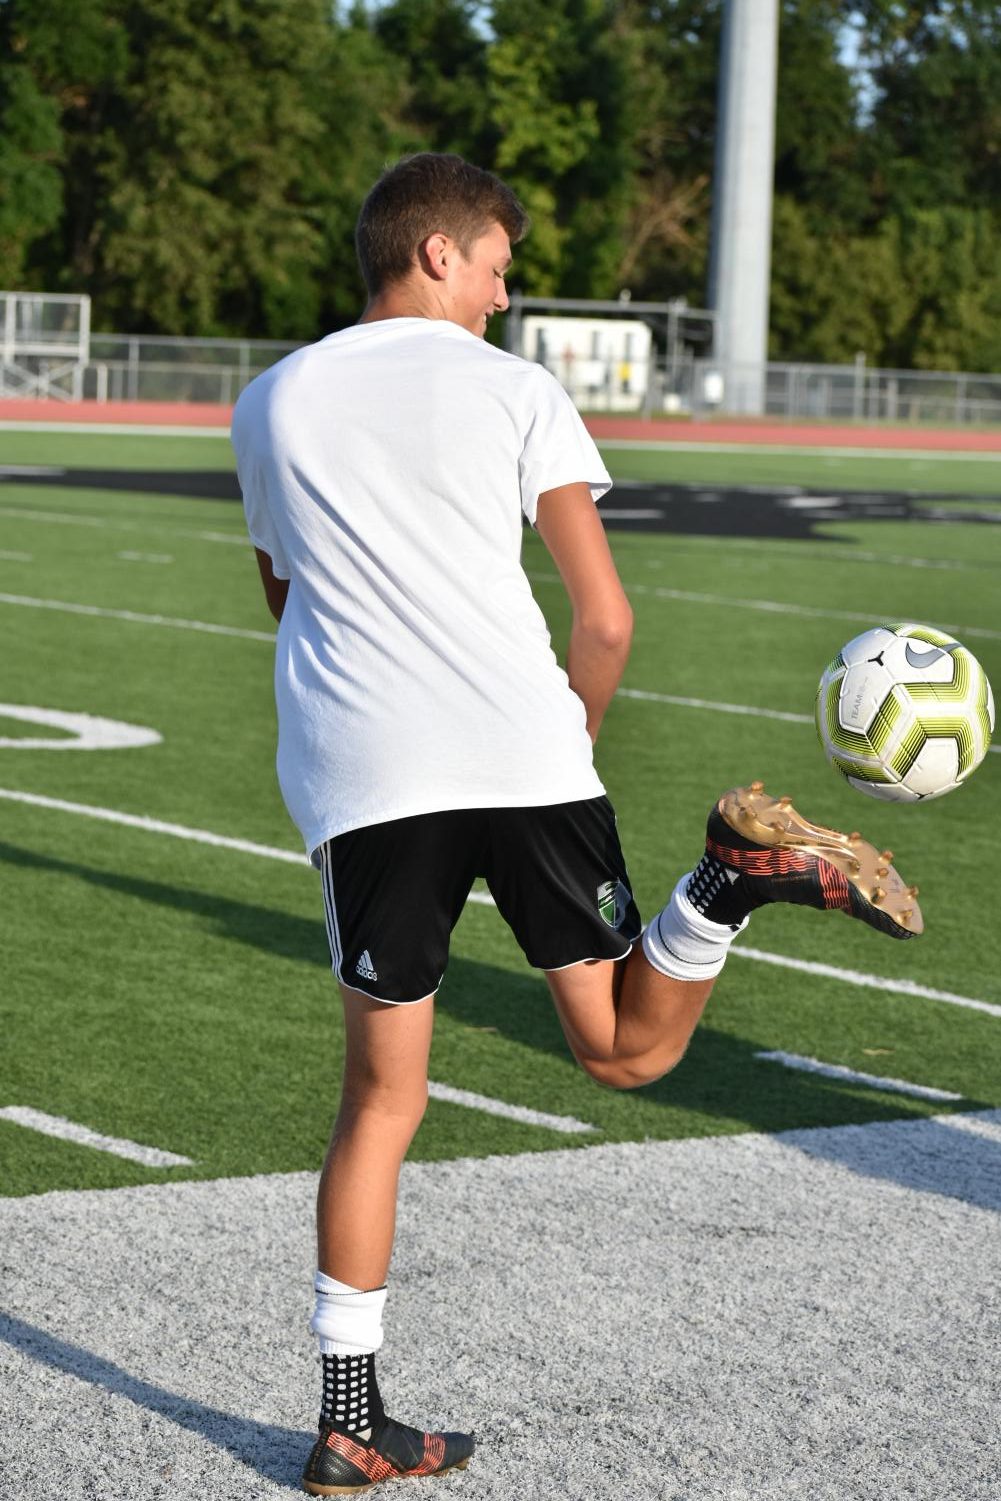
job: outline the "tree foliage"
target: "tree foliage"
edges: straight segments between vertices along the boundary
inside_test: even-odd
[[[99,326],[142,332],[310,337],[355,318],[364,296],[351,245],[357,206],[382,167],[411,149],[455,150],[506,176],[529,207],[535,226],[517,256],[515,285],[546,295],[705,299],[722,0],[444,0],[387,0],[342,10],[320,0],[0,0],[0,286],[90,291]],[[991,0],[781,0],[771,350],[773,357],[848,362],[861,350],[871,363],[932,368],[1001,368],[1001,272],[996,251],[1001,225],[1001,12]]]

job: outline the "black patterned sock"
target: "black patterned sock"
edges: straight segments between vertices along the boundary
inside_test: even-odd
[[[333,1423],[342,1431],[365,1437],[386,1416],[376,1378],[374,1352],[355,1355],[322,1354],[323,1384],[320,1423]]]
[[[736,928],[741,924],[757,904],[747,895],[741,875],[706,852],[692,873],[685,889],[685,896],[700,914],[710,921]]]

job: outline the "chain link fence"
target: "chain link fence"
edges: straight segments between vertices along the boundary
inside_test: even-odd
[[[685,415],[702,417],[747,409],[743,394],[752,386],[760,395],[760,414],[777,418],[842,422],[965,426],[1001,423],[1001,375],[961,372],[900,371],[869,368],[861,357],[848,366],[772,362],[764,367],[725,367],[674,342],[663,348],[656,338],[623,343],[622,325],[608,341],[608,354],[593,333],[579,350],[565,334],[540,338],[526,318],[522,353],[547,365],[584,412],[642,416]],[[28,346],[27,327],[14,328],[8,311],[8,336],[0,365],[0,397],[40,397],[57,400],[188,402],[230,405],[256,375],[299,346],[295,342],[95,334],[77,324],[73,330],[43,328],[36,317]]]

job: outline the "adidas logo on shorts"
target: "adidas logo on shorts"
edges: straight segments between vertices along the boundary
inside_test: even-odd
[[[369,952],[365,949],[355,967],[357,973],[369,981],[374,981],[378,979],[377,973],[373,966],[372,960]]]

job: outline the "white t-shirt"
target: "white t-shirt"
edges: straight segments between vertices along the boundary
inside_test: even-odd
[[[533,523],[539,494],[566,483],[589,482],[595,500],[611,486],[605,467],[570,398],[545,368],[501,352],[452,322],[399,317],[351,327],[291,355],[255,379],[240,397],[234,416],[233,437],[250,536],[290,587],[277,638],[278,775],[284,799],[310,853],[338,832],[415,814],[461,808],[544,805],[601,795],[581,700],[570,689],[520,561],[522,513]]]

